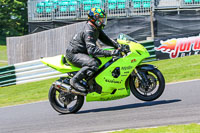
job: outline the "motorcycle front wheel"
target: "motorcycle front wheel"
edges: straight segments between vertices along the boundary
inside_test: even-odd
[[[72,94],[67,93],[60,90],[58,90],[54,87],[52,85],[49,91],[49,101],[51,105],[54,109],[55,110],[60,113],[63,114],[75,113],[80,110],[84,102],[84,96]]]
[[[165,82],[164,78],[162,74],[159,70],[155,68],[155,69],[144,72],[149,82],[148,88],[143,86],[141,80],[136,76],[135,75],[130,77],[129,83],[131,91],[135,97],[143,101],[151,101],[155,100],[161,96],[165,88]]]

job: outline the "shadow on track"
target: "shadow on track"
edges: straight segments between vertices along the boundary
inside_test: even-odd
[[[131,104],[118,106],[103,108],[94,109],[90,110],[86,110],[77,112],[76,114],[88,113],[93,112],[98,112],[109,111],[120,110],[132,108],[136,108],[148,106],[152,106],[156,105],[167,104],[178,102],[182,101],[179,99],[175,99],[173,100],[166,100],[154,101],[141,103]]]

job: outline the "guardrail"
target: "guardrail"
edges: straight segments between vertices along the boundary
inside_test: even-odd
[[[39,81],[47,79],[65,76],[68,75],[59,72],[45,65],[39,60],[33,60],[35,61],[31,61],[20,63],[18,63],[13,65],[2,67],[0,67],[0,87],[2,87],[12,85],[21,84],[30,82]],[[145,42],[141,42],[145,47],[147,49],[151,56],[147,59],[143,61],[145,62],[154,61],[156,60],[155,50],[154,49],[154,45],[153,41],[143,41]]]
[[[67,74],[63,74],[45,65],[40,62],[40,60],[35,60],[33,61],[25,62],[12,65],[3,67],[0,67],[0,87],[12,85],[20,84],[37,81],[53,78],[58,77],[64,76]]]

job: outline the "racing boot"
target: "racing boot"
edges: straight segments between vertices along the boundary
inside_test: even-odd
[[[71,79],[70,80],[70,85],[76,90],[80,92],[86,92],[86,90],[85,86],[80,83],[81,80],[87,76],[80,70],[81,71],[77,72],[77,74]]]

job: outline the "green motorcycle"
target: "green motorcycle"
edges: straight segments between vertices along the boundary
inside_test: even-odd
[[[164,90],[165,86],[165,82],[164,78],[162,74],[155,66],[147,64],[140,64],[144,59],[150,56],[147,50],[140,44],[132,38],[124,34],[120,34],[117,40],[119,44],[123,44],[122,52],[121,56],[117,57],[99,57],[97,58],[101,64],[98,71],[92,77],[84,79],[80,82],[87,88],[87,93],[77,91],[70,86],[69,81],[76,73],[80,68],[73,66],[70,62],[65,59],[64,55],[55,56],[55,57],[42,58],[41,61],[48,66],[58,71],[63,73],[67,73],[67,77],[62,77],[53,83],[49,91],[49,100],[52,107],[58,112],[64,114],[70,113],[74,113],[80,110],[84,102],[84,98],[86,95],[86,102],[95,101],[106,101],[119,99],[124,98],[130,96],[130,90],[134,96],[141,100],[146,101],[151,101],[156,99],[160,97]],[[111,50],[110,48],[105,50]]]

